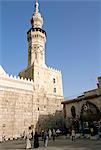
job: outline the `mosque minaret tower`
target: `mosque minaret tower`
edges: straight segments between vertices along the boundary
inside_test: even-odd
[[[28,43],[28,66],[34,65],[33,64],[33,63],[39,66],[40,66],[44,67],[45,65],[45,54],[44,50],[45,51],[46,35],[45,31],[42,29],[43,23],[43,19],[39,11],[39,4],[37,0],[35,6],[35,11],[32,16],[31,22],[32,28],[28,31],[27,35]]]
[[[34,82],[36,88],[40,89],[44,89],[45,93],[49,94],[53,94],[58,95],[56,94],[63,96],[62,87],[61,71],[56,70],[58,69],[54,69],[52,68],[47,66],[45,62],[45,51],[46,37],[46,33],[43,29],[43,18],[39,10],[39,5],[38,0],[36,0],[35,5],[35,10],[32,16],[31,21],[31,27],[27,33],[28,47],[28,65],[24,70],[19,73],[20,77],[32,79]]]

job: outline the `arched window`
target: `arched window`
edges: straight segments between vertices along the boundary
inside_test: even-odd
[[[72,106],[71,109],[71,114],[74,119],[76,116],[75,106]]]
[[[35,51],[35,58],[37,61],[37,53]]]

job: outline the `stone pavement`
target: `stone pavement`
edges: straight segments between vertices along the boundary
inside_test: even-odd
[[[101,150],[101,140],[97,140],[81,139],[77,139],[74,141],[70,141],[72,140],[68,139],[58,138],[60,139],[55,139],[57,140],[53,142],[51,139],[48,144],[48,148],[46,148],[48,149],[44,148],[43,143],[43,141],[40,141],[40,145],[39,149],[29,149],[32,150]],[[9,141],[2,143],[0,143],[0,150],[24,150],[25,148],[26,141],[22,140],[15,140],[13,141]]]

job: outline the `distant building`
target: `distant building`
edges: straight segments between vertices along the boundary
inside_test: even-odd
[[[98,81],[97,88],[86,92],[84,92],[84,94],[74,99],[68,100],[66,100],[62,102],[64,114],[64,116],[67,121],[67,127],[69,128],[72,121],[78,120],[82,122],[93,122],[100,121],[101,119],[101,77],[98,77]]]
[[[44,118],[49,115],[54,115],[56,111],[58,111],[62,110],[61,100],[62,102],[64,98],[63,96],[62,81],[62,76],[61,71],[48,67],[45,63],[45,50],[46,36],[46,32],[42,29],[43,23],[43,19],[39,11],[39,4],[37,0],[35,6],[35,11],[32,16],[31,23],[32,27],[31,28],[27,33],[28,47],[28,65],[24,70],[20,72],[18,77],[9,76],[0,65],[0,139],[1,141],[4,134],[6,139],[11,138],[15,138],[20,137],[24,133],[28,131],[28,129],[33,128],[34,132],[37,128],[37,126],[41,128],[41,124],[37,124],[41,121],[39,121],[40,116]]]

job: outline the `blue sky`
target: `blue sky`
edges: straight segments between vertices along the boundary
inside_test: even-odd
[[[101,19],[101,15],[100,11],[101,7],[100,1],[96,0],[78,0],[80,1],[74,0],[40,0],[40,11],[44,19],[44,27],[43,27],[47,34],[46,51],[46,64],[51,67],[56,68],[62,71],[63,78],[63,82],[64,96],[70,98],[75,95],[81,94],[85,91],[90,90],[96,88],[97,81],[97,77],[101,75],[101,34],[100,26]],[[28,54],[27,45],[27,32],[31,27],[30,20],[32,16],[34,9],[34,0],[0,0],[0,63],[8,74],[18,75],[19,72],[27,66],[27,52]]]

